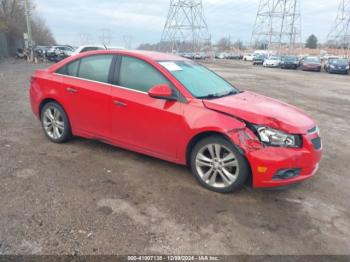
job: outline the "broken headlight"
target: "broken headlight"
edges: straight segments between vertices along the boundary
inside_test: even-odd
[[[261,126],[255,126],[257,134],[258,134],[261,141],[265,144],[271,146],[281,147],[300,148],[302,145],[302,141],[301,136],[297,135],[288,134],[280,130],[274,129],[269,127]]]

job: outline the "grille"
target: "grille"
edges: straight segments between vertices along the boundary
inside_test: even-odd
[[[321,138],[319,137],[316,138],[311,140],[311,141],[313,145],[316,150],[320,150],[322,146]]]

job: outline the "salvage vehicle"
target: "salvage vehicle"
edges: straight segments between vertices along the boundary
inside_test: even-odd
[[[68,46],[53,46],[46,52],[46,56],[48,60],[54,62],[58,62],[70,56],[71,56],[74,51],[74,50],[72,47]]]
[[[263,65],[266,58],[264,55],[255,55],[253,59],[253,65]]]
[[[101,45],[82,45],[84,46],[80,46],[70,55],[76,55],[81,53],[90,51],[103,50],[107,49],[107,48]]]
[[[279,67],[281,62],[281,58],[276,56],[273,56],[266,58],[263,64],[264,67],[275,67],[275,68]]]
[[[349,72],[350,67],[349,66],[349,62],[347,59],[341,58],[331,58],[333,59],[328,59],[324,67],[325,71],[331,74],[333,73],[344,74],[348,74]]]
[[[248,91],[240,90],[207,68],[188,59],[174,55],[147,51],[118,51],[104,50],[83,53],[66,59],[44,70],[36,70],[31,79],[30,90],[31,109],[41,122],[43,130],[48,139],[55,143],[62,143],[75,136],[98,140],[127,149],[182,165],[188,165],[201,185],[213,191],[223,193],[232,192],[241,188],[250,181],[253,187],[268,187],[285,186],[303,181],[312,177],[318,168],[322,152],[322,146],[319,130],[314,120],[297,108],[282,102]]]
[[[245,54],[242,59],[244,61],[253,61],[254,58],[254,54]]]
[[[296,56],[283,56],[280,63],[280,68],[285,69],[296,69],[300,66],[300,62],[298,57]]]
[[[309,56],[304,59],[302,63],[301,68],[304,71],[315,71],[320,72],[322,67],[320,58],[318,57],[313,57]]]

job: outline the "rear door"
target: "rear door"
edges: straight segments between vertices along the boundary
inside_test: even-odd
[[[148,90],[152,87],[158,84],[172,84],[154,67],[148,63],[135,57],[123,56],[118,60],[117,67],[118,82],[112,86],[111,97],[113,106],[111,111],[112,127],[112,133],[114,140],[130,145],[136,149],[138,148],[159,157],[169,159],[175,159],[177,150],[177,140],[181,135],[186,126],[183,120],[183,106],[182,102],[165,100],[152,98],[148,95]],[[175,88],[173,92],[178,92]]]
[[[111,85],[109,82],[110,69],[114,60],[114,55],[94,55],[82,58],[69,64],[58,72],[64,75],[62,82],[64,91],[67,97],[66,101],[69,101],[69,105],[67,111],[73,129],[88,136],[96,138],[109,138],[111,133],[110,115],[109,113],[110,107]]]

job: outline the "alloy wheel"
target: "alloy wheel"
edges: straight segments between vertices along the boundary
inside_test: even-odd
[[[201,179],[207,184],[215,188],[225,188],[230,186],[235,183],[239,175],[239,163],[236,156],[234,152],[228,148],[220,144],[208,144],[200,149],[197,154],[195,160],[196,169]]]
[[[59,139],[63,136],[64,132],[65,126],[62,114],[60,112],[57,108],[53,107],[49,107],[45,110],[43,118],[43,124],[45,131],[50,138],[55,140]]]

